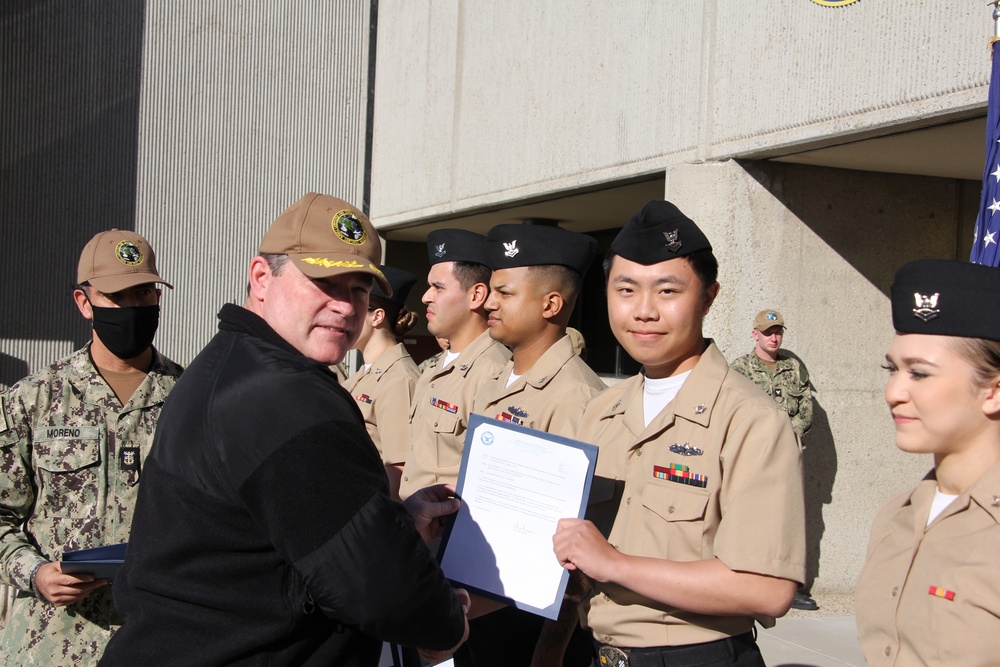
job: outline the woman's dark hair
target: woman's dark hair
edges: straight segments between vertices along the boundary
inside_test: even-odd
[[[369,310],[382,309],[386,314],[386,320],[392,323],[391,331],[397,339],[403,336],[413,328],[419,318],[417,314],[410,311],[404,306],[401,307],[393,302],[376,296],[369,296]]]

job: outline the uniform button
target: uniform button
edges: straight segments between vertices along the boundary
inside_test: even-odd
[[[897,587],[893,587],[891,594],[893,597],[897,596],[899,590],[898,585]]]
[[[642,449],[639,449],[637,452],[637,456],[641,456],[642,452]]]
[[[602,598],[607,601],[610,601],[610,597],[605,593],[602,593]]]
[[[438,423],[436,420],[433,425],[435,427],[439,426],[438,425]]]
[[[884,650],[884,655],[887,657],[891,655],[891,648],[890,646],[886,646]]]
[[[626,504],[627,506],[630,505],[631,497],[627,497],[629,498],[626,498]]]
[[[408,478],[409,477],[405,476],[404,475],[403,480],[408,482]]]
[[[674,506],[670,506],[668,509],[668,513],[672,515],[675,511],[675,507]]]
[[[612,546],[615,550],[619,550],[620,551],[619,547],[616,545],[612,544],[609,546]]]
[[[612,643],[613,639],[613,637],[609,635],[606,635],[604,638],[605,643],[610,644]]]

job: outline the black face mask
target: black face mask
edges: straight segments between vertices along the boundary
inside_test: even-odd
[[[117,308],[97,307],[91,304],[93,315],[93,324],[95,332],[110,352],[120,359],[130,359],[138,356],[150,347],[158,327],[159,319],[159,305]]]

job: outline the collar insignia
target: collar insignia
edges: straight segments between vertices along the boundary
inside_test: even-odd
[[[678,240],[679,234],[679,230],[675,230],[671,232],[664,232],[664,237],[665,235],[667,249],[676,253],[681,249],[682,243]]]
[[[694,412],[699,415],[703,414],[705,412],[706,408],[705,404],[701,403],[694,407]]]
[[[991,503],[993,507],[1000,507],[1000,495],[994,495],[993,498],[993,502]]]
[[[935,318],[941,313],[937,306],[939,292],[929,296],[914,293],[915,307],[912,311],[914,316],[920,319],[925,323]]]
[[[459,368],[459,370],[463,372],[468,370],[469,366],[468,364],[462,364]]]

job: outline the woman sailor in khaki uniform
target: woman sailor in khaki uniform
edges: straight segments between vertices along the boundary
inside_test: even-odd
[[[907,264],[897,273],[892,288],[892,317],[896,332],[885,359],[889,376],[884,395],[895,424],[897,447],[906,452],[934,455],[934,467],[913,490],[891,499],[874,520],[866,565],[858,582],[856,612],[860,641],[869,666],[958,665],[965,667],[1000,664],[1000,390],[1000,269],[952,260],[923,260]]]
[[[380,266],[392,288],[392,296],[388,298],[376,283],[370,294],[368,312],[363,329],[355,348],[361,351],[366,364],[342,384],[354,396],[364,417],[368,433],[378,449],[386,468],[392,497],[398,500],[401,471],[410,445],[409,417],[414,386],[421,373],[399,339],[415,325],[418,316],[406,308],[405,301],[418,277],[410,273],[390,266]]]

